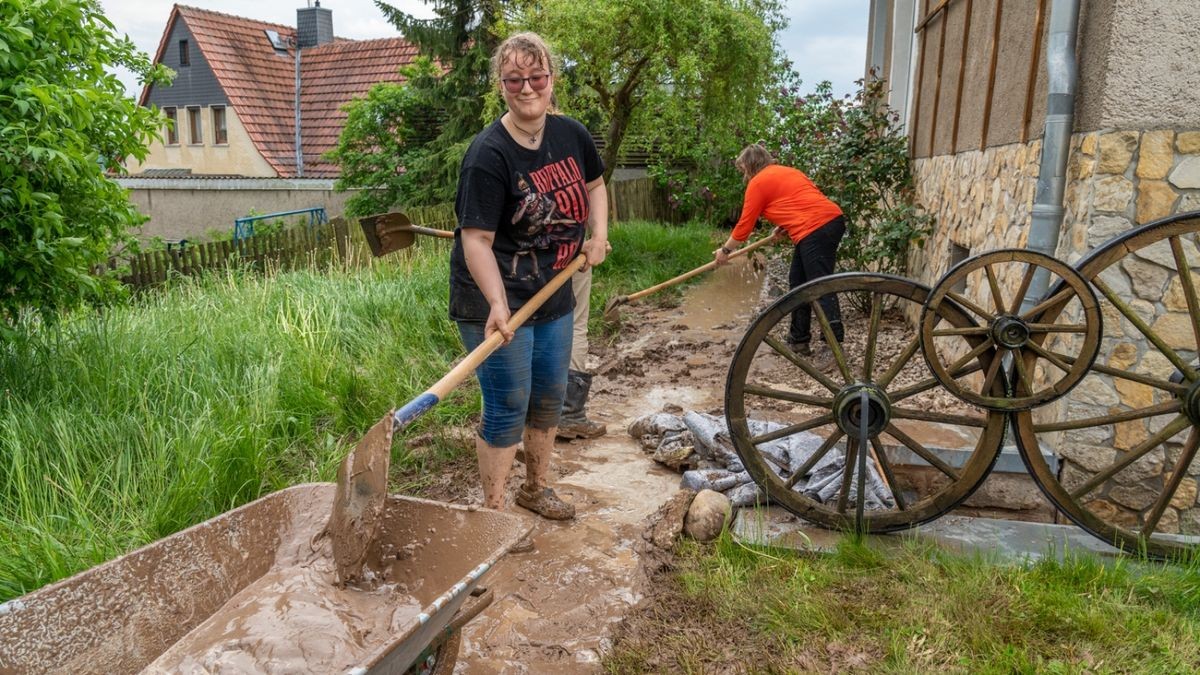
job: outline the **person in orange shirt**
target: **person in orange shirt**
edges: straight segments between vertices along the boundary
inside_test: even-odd
[[[847,230],[842,210],[822,193],[802,171],[777,164],[766,148],[756,143],[745,147],[734,162],[747,183],[741,215],[725,244],[714,252],[717,265],[728,263],[728,256],[748,239],[759,218],[763,217],[776,226],[773,234],[778,240],[787,235],[795,246],[789,274],[790,288],[833,273],[838,245]],[[802,305],[792,314],[789,331],[789,344],[795,353],[811,357],[811,305]],[[829,295],[819,301],[839,344],[845,337],[836,295]],[[832,353],[827,350],[816,359],[818,367],[826,370],[833,362]]]

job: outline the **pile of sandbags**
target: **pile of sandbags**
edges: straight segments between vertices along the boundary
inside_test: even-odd
[[[752,479],[735,451],[723,418],[687,410],[683,415],[656,413],[639,418],[630,425],[629,432],[657,462],[683,473],[681,487],[698,492],[709,489],[726,495],[734,507],[768,504],[767,497]],[[829,503],[839,497],[845,461],[845,441],[842,441],[817,462],[806,475],[800,477],[792,489],[822,503]],[[822,438],[810,432],[802,432],[756,446],[771,467],[785,480],[799,469],[823,442]],[[868,463],[865,509],[894,508],[893,497],[872,463]],[[754,437],[785,427],[779,423],[749,420],[749,431]],[[848,504],[855,504],[858,491],[856,471],[848,494]]]

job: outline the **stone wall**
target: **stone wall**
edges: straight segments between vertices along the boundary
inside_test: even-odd
[[[1112,129],[1075,134],[1069,162],[1064,221],[1057,257],[1070,263],[1122,232],[1170,214],[1200,210],[1200,131],[1164,129]],[[951,267],[952,243],[974,255],[1002,247],[1025,246],[1037,179],[1041,143],[1037,141],[914,161],[919,202],[936,218],[935,232],[926,245],[912,255],[914,277],[931,286]],[[1190,362],[1198,358],[1180,284],[1169,250],[1162,244],[1122,260],[1102,277],[1174,348]],[[1051,444],[1063,459],[1062,480],[1069,485],[1080,482],[1161,427],[1169,417],[1161,417],[1066,433]],[[1182,436],[1119,474],[1098,497],[1116,521],[1134,523],[1153,498],[1154,491],[1177,458]],[[1070,405],[1073,418],[1139,408],[1165,400],[1166,393],[1126,380],[1118,380],[1093,372],[1066,398],[1038,415],[1051,415]],[[1174,367],[1105,301],[1105,332],[1101,356],[1109,365],[1166,378]],[[1200,533],[1200,511],[1195,501],[1200,463],[1194,463],[1158,530]],[[967,294],[986,306],[986,284],[971,278]],[[1200,274],[1200,250],[1189,248],[1194,274]]]

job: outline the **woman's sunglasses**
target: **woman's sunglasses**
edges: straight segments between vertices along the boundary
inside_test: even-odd
[[[527,77],[507,77],[500,79],[508,93],[518,93],[523,90],[525,82],[528,82],[530,87],[534,91],[541,91],[545,89],[549,82],[550,74],[540,74]]]

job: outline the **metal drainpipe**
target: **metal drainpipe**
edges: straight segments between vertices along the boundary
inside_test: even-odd
[[[1077,84],[1077,66],[1075,50],[1080,5],[1079,0],[1053,0],[1051,8],[1047,55],[1048,95],[1041,159],[1028,240],[1026,248],[1052,256],[1056,253],[1064,214],[1063,205]],[[1021,314],[1032,309],[1048,290],[1049,271],[1038,267],[1021,307]]]
[[[295,138],[294,142],[295,148],[295,157],[297,178],[303,178],[303,162],[301,124],[301,49],[299,43],[296,44],[295,67],[295,94],[294,98],[295,120]]]

